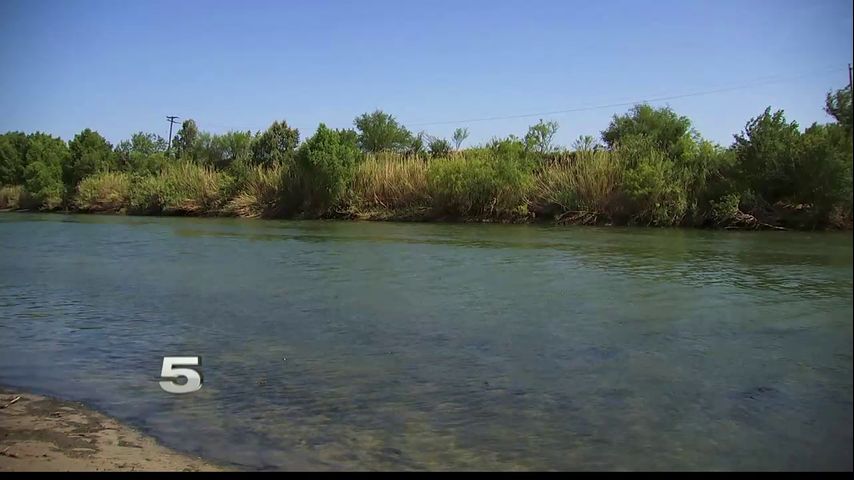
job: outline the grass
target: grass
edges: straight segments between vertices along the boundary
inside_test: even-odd
[[[383,211],[387,212],[416,210],[429,208],[431,200],[428,189],[428,162],[418,159],[408,159],[398,155],[383,154],[370,156],[357,165],[350,190],[349,205],[358,212],[370,212]]]
[[[532,209],[541,214],[554,217],[561,221],[569,221],[577,223],[597,223],[603,221],[610,221],[620,207],[620,186],[622,181],[623,167],[616,154],[608,151],[585,150],[577,152],[574,158],[548,164],[537,173],[535,192],[532,202]]]
[[[78,210],[86,212],[118,212],[126,209],[130,204],[131,176],[123,172],[103,172],[84,178],[77,187],[77,192],[74,199],[74,205]]]
[[[15,210],[21,208],[23,208],[22,205],[26,204],[25,193],[23,186],[19,185],[11,185],[9,186],[4,186],[0,187],[0,209],[8,209]]]
[[[256,166],[251,167],[238,187],[236,193],[226,204],[224,210],[226,214],[249,218],[265,218],[277,216],[283,207],[282,202],[286,194],[286,189],[288,185],[288,168],[281,164],[276,164],[271,167]]]

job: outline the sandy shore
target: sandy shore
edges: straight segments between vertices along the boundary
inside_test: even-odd
[[[126,426],[111,418],[89,409],[78,403],[57,400],[0,387],[0,471],[216,471],[222,468],[197,458],[175,452],[160,445],[154,440]]]

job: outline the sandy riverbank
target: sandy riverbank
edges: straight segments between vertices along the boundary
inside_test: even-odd
[[[107,416],[91,410],[78,403],[62,401],[0,387],[0,471],[215,471],[223,468],[194,457],[172,451],[158,444],[155,440],[132,429]]]

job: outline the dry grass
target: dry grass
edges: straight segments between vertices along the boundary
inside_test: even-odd
[[[255,166],[248,173],[245,180],[235,195],[225,206],[225,212],[232,215],[249,218],[274,217],[279,211],[287,183],[288,168],[278,163],[271,167]]]
[[[533,203],[536,210],[549,212],[559,215],[570,213],[577,213],[588,219],[595,219],[601,216],[610,216],[621,183],[623,170],[616,153],[606,151],[578,151],[573,161],[550,164],[538,173]]]
[[[0,209],[13,209],[11,210],[22,208],[22,201],[25,194],[23,186],[17,185],[11,185],[9,186],[4,186],[0,187]]]
[[[428,169],[428,163],[419,159],[407,159],[400,156],[386,154],[370,156],[358,165],[354,177],[351,187],[352,198],[351,202],[352,206],[360,210],[399,210],[425,208],[430,204],[427,173]]]

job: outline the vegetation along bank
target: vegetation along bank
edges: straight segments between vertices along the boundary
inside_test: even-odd
[[[463,147],[469,132],[457,128],[451,140],[411,132],[382,110],[356,117],[353,129],[335,130],[321,124],[313,135],[300,142],[300,132],[281,120],[260,133],[234,131],[219,135],[199,131],[194,121],[186,120],[171,143],[154,134],[139,132],[114,147],[95,131],[85,129],[68,142],[45,133],[8,132],[0,136],[0,209],[121,213],[139,215],[205,215],[274,218],[335,218],[517,222],[543,221],[560,223],[737,228],[850,228],[852,223],[852,92],[847,88],[827,94],[825,109],[832,121],[803,129],[770,108],[748,122],[726,147],[707,141],[693,128],[690,120],[670,109],[639,105],[613,119],[599,137],[582,136],[568,149],[553,145],[558,123],[539,121],[522,137],[495,138],[483,145]]]

